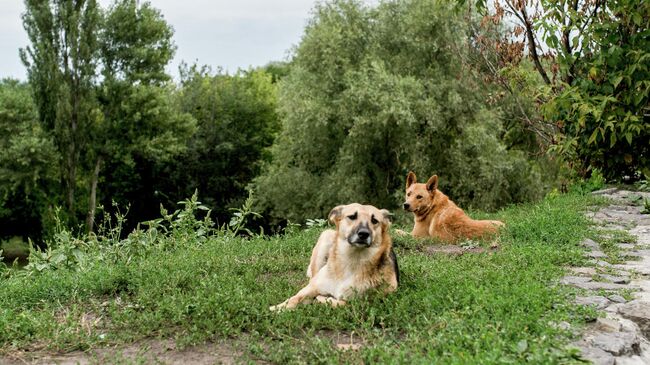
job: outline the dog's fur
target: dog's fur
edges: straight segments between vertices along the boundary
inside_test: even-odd
[[[417,237],[432,237],[448,243],[453,243],[463,239],[479,238],[488,235],[496,234],[499,228],[504,225],[501,221],[489,220],[473,220],[460,208],[438,189],[438,176],[434,175],[425,183],[417,183],[416,175],[412,171],[407,174],[406,187],[406,200],[403,205],[404,209],[414,213],[414,227],[410,235]]]
[[[375,206],[355,204],[334,207],[329,215],[329,220],[337,226],[335,230],[329,229],[321,234],[313,250],[307,274],[310,279],[309,284],[303,288],[295,295],[280,304],[270,307],[272,311],[295,308],[299,303],[307,303],[315,299],[319,302],[337,306],[342,305],[356,294],[360,294],[370,289],[377,288],[387,293],[397,290],[399,278],[399,271],[396,257],[392,249],[392,241],[388,231],[390,223],[388,210],[378,210]]]

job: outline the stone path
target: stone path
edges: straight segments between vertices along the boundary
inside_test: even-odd
[[[616,248],[627,261],[623,263],[611,263],[598,242],[588,239],[581,243],[589,250],[586,254],[593,266],[570,268],[571,273],[563,278],[561,282],[584,290],[585,294],[576,298],[576,304],[593,306],[604,314],[586,328],[580,340],[573,343],[581,352],[583,358],[590,360],[595,364],[618,365],[650,364],[650,214],[641,214],[643,198],[650,199],[650,193],[633,192],[611,188],[592,193],[612,199],[612,204],[587,215],[598,225],[607,230],[624,230],[636,237],[636,242],[615,242]]]

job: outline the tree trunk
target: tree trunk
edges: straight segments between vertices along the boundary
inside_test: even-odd
[[[94,229],[94,223],[96,207],[96,196],[100,166],[102,162],[102,158],[101,156],[97,158],[91,181],[90,194],[88,214],[87,219],[87,223],[88,233],[92,233]]]
[[[74,155],[75,153],[74,142],[71,141],[68,147],[67,166],[66,186],[67,190],[67,200],[68,212],[71,218],[75,216],[74,207],[74,199],[76,179],[76,167]]]

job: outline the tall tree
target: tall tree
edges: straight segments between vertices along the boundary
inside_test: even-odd
[[[166,159],[184,148],[186,139],[194,132],[194,122],[188,114],[179,113],[173,104],[170,76],[165,73],[165,68],[173,56],[175,49],[172,41],[173,31],[160,12],[147,3],[134,0],[117,0],[103,14],[95,0],[27,0],[23,19],[31,44],[20,52],[27,68],[40,117],[46,130],[52,134],[61,158],[61,178],[70,218],[74,220],[83,208],[74,202],[79,199],[77,183],[88,180],[88,188],[80,190],[88,195],[84,196],[87,230],[93,231],[102,164],[108,160],[132,164],[134,154],[156,159]]]
[[[173,57],[175,49],[172,39],[173,30],[157,9],[153,8],[149,2],[140,3],[135,0],[118,0],[107,10],[100,38],[100,58],[102,66],[102,82],[98,86],[98,95],[104,117],[94,126],[92,138],[94,147],[90,150],[91,172],[87,218],[87,229],[93,231],[101,164],[108,159],[111,164],[120,163],[133,165],[135,155],[153,160],[168,161],[170,157],[184,149],[186,141],[194,131],[194,121],[190,115],[178,111],[171,98],[172,88],[168,83],[171,77],[164,70]]]
[[[23,24],[32,45],[20,50],[22,60],[27,68],[29,81],[34,91],[34,98],[45,130],[52,134],[58,151],[61,157],[60,173],[69,218],[74,219],[76,211],[75,194],[81,158],[87,145],[90,126],[98,115],[94,93],[94,83],[96,75],[98,46],[97,35],[101,25],[100,11],[95,0],[25,0],[26,10],[23,16]]]

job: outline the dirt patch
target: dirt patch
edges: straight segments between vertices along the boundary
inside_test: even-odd
[[[471,247],[467,247],[456,245],[430,245],[422,248],[424,252],[431,255],[442,254],[454,256],[458,256],[469,253],[470,254],[476,254],[488,252],[496,252],[499,248],[498,246],[494,246],[488,249],[481,247],[477,246]]]
[[[172,364],[235,364],[243,353],[232,343],[225,341],[192,346],[177,350],[174,340],[166,340],[148,339],[125,346],[110,347],[93,349],[86,351],[78,351],[62,354],[56,354],[41,352],[17,352],[0,357],[0,364],[8,365],[29,364],[46,364],[69,365],[78,364],[82,365],[89,364],[139,363]]]

